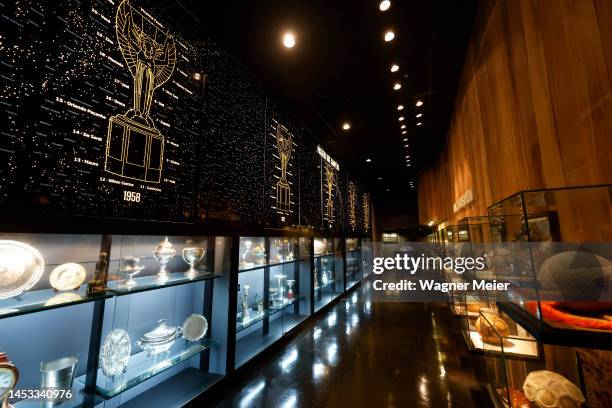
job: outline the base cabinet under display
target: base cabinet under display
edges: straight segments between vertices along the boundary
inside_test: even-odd
[[[346,283],[347,289],[351,288],[359,282],[360,282],[363,276],[362,250],[360,238],[345,238],[345,261]]]
[[[311,289],[310,238],[285,238],[251,237],[240,239],[241,269],[238,274],[237,315],[235,319],[236,329],[236,345],[235,366],[239,367],[257,355],[303,321],[310,315],[311,305],[310,295]],[[251,264],[248,257],[242,257],[256,241],[263,248],[264,255],[260,261],[252,262],[258,266]]]
[[[314,238],[314,269],[313,273],[314,295],[314,310],[318,311],[344,292],[344,271],[342,259],[340,255],[340,248],[341,240],[337,238]]]

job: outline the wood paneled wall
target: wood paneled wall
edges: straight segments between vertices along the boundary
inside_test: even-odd
[[[486,215],[488,206],[520,190],[612,183],[612,3],[608,0],[482,0],[466,59],[444,150],[436,162],[420,172],[418,182],[420,223],[425,224],[432,220],[452,223],[467,216]],[[452,204],[469,189],[473,189],[475,199],[473,203],[453,215]]]

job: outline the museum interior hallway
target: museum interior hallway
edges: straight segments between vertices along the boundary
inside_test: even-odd
[[[459,321],[453,318],[445,303],[424,303],[374,302],[370,300],[371,281],[364,281],[363,285],[339,299],[337,303],[301,329],[297,335],[283,346],[270,353],[255,367],[230,384],[222,393],[204,406],[214,407],[463,407],[490,407],[491,402],[476,378],[474,367],[479,367],[479,360],[467,352],[459,328]]]

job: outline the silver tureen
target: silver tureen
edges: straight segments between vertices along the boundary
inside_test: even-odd
[[[182,329],[174,326],[169,325],[165,319],[162,319],[154,329],[144,334],[136,343],[141,348],[147,352],[151,356],[156,356],[168,352],[176,340],[182,333]]]

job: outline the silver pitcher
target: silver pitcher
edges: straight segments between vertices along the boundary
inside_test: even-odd
[[[42,376],[41,389],[49,388],[70,390],[72,388],[73,382],[76,372],[76,368],[78,361],[78,357],[65,357],[48,362],[42,363],[40,369]],[[50,407],[62,402],[62,399],[50,400],[44,406]]]

